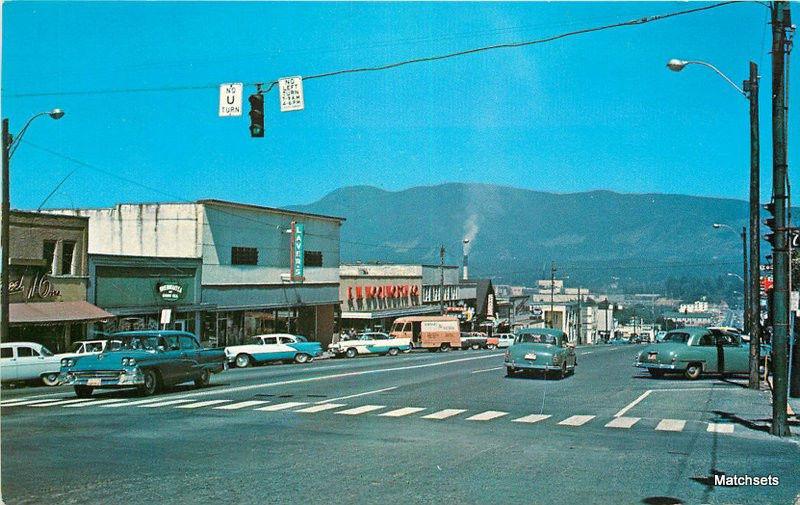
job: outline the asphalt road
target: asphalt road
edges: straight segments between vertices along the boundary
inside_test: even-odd
[[[78,401],[68,388],[33,388],[3,392],[2,403],[2,492],[5,503],[89,503],[108,504],[229,502],[234,503],[514,503],[537,504],[800,503],[800,444],[797,437],[777,440],[763,432],[757,418],[770,407],[764,393],[743,389],[738,382],[711,378],[693,382],[676,379],[653,379],[631,366],[637,346],[578,348],[578,372],[562,380],[504,376],[501,351],[470,351],[319,361],[306,365],[278,365],[228,371],[212,378],[212,387],[198,390],[188,385],[145,400],[124,392],[97,392],[91,401]],[[713,486],[713,473],[779,477],[781,483],[775,487]]]

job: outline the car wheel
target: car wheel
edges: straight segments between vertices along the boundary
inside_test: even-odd
[[[246,368],[250,366],[252,361],[249,355],[245,354],[240,354],[236,356],[235,362],[237,367],[240,368]]]
[[[660,369],[654,369],[650,368],[652,369],[648,369],[649,372],[652,377],[656,378],[660,378],[664,376],[665,375],[665,371]]]
[[[295,355],[294,361],[299,364],[301,364],[308,363],[310,360],[310,356],[307,354],[303,353],[299,353]]]
[[[58,379],[59,375],[58,373],[51,373],[40,376],[44,385],[52,387],[52,386],[56,386],[60,383]]]
[[[487,347],[488,350],[492,350],[496,349],[497,346],[493,344],[488,344]]]
[[[399,349],[395,348],[390,348],[387,354],[390,356],[395,356],[399,354]]]
[[[514,376],[515,372],[515,369],[512,367],[506,367],[506,375],[507,377],[511,377]]]
[[[470,348],[473,350],[478,350],[480,349],[480,345],[478,344],[471,344]]]
[[[195,386],[200,387],[205,387],[209,386],[211,374],[209,370],[205,369],[199,377],[194,380]]]
[[[684,373],[685,377],[690,380],[698,380],[702,372],[702,366],[698,363],[690,363],[687,367]]]
[[[144,384],[138,387],[138,392],[143,396],[150,396],[156,393],[158,389],[159,385],[159,381],[158,374],[153,370],[145,370],[144,373]]]
[[[356,349],[354,348],[348,348],[345,353],[345,356],[348,358],[352,358],[356,357],[358,353]]]
[[[440,346],[439,350],[442,352],[449,352],[450,350],[450,345],[446,343],[442,343]]]
[[[91,396],[93,391],[92,387],[80,385],[76,385],[74,388],[76,396],[80,398],[87,398]]]

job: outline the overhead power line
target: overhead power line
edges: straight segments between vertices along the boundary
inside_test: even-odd
[[[408,65],[432,62],[494,50],[518,48],[551,42],[570,37],[622,27],[639,25],[709,10],[741,2],[733,0],[695,8],[658,15],[647,16],[627,21],[576,30],[538,39],[518,42],[496,44],[438,55],[409,59],[382,65],[339,70],[302,77],[304,81],[324,78],[347,74],[383,71],[397,68]],[[214,89],[218,89],[219,83],[203,85],[192,85],[170,86],[154,88],[125,88],[100,90],[18,93],[8,94],[4,96],[13,98],[56,96],[113,94]],[[263,85],[268,84],[267,93],[279,83],[276,79],[270,81],[245,83],[250,86]]]

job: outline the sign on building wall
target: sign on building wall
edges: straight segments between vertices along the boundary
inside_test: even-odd
[[[157,292],[162,299],[166,301],[177,301],[184,297],[184,286],[174,281],[169,281],[167,282],[158,282],[156,285]]]
[[[291,280],[301,282],[304,280],[304,223],[297,223],[293,221],[291,229]]]
[[[495,315],[494,308],[494,295],[490,293],[487,297],[487,301],[486,314],[487,317],[491,317]]]

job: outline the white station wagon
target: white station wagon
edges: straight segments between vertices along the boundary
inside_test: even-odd
[[[46,386],[55,386],[59,384],[60,362],[60,356],[55,355],[45,347],[40,344],[31,342],[0,343],[0,381],[7,382],[41,380]]]

